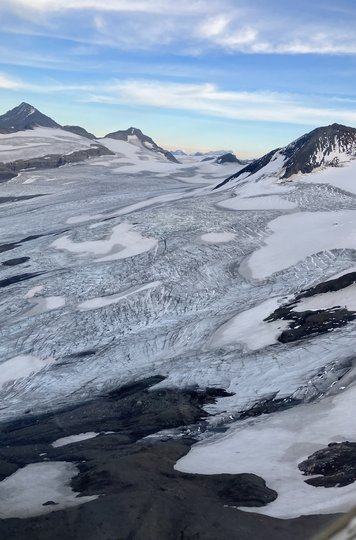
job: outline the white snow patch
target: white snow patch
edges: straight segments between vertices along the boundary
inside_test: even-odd
[[[71,489],[70,485],[71,479],[77,475],[79,471],[77,467],[73,464],[68,462],[45,462],[41,463],[31,464],[20,469],[0,483],[0,519],[17,518],[24,519],[49,513],[67,508],[74,507],[97,499],[99,495],[80,497]],[[52,501],[57,504],[43,506],[47,501]]]
[[[35,295],[40,293],[43,291],[44,287],[43,285],[39,285],[41,286],[36,286],[32,288],[28,291],[24,297],[26,299],[32,299]]]
[[[103,240],[91,240],[79,242],[74,242],[67,236],[62,237],[54,241],[51,246],[61,250],[65,250],[80,255],[93,255],[100,258],[97,260],[104,261],[110,261],[132,257],[150,250],[156,247],[158,243],[156,239],[143,237],[139,232],[131,231],[133,225],[128,223],[122,223],[113,228],[111,236],[107,239]]]
[[[226,232],[222,232],[220,233],[207,233],[201,236],[201,239],[206,242],[216,244],[229,242],[234,239],[236,235],[233,233]]]
[[[162,284],[159,280],[154,282],[148,283],[140,286],[136,286],[126,290],[121,293],[116,294],[103,297],[98,297],[84,302],[78,305],[78,309],[81,311],[85,311],[99,309],[120,302],[121,300],[129,297],[140,292],[156,288]]]
[[[40,297],[34,298],[30,297],[29,302],[35,306],[28,312],[27,312],[26,316],[32,316],[37,315],[64,307],[66,303],[65,297],[59,296],[54,296],[50,297]]]
[[[352,210],[329,212],[300,212],[279,217],[269,223],[268,227],[272,233],[265,241],[265,245],[253,253],[247,262],[253,278],[260,279],[266,278],[276,272],[290,267],[310,256],[325,251],[336,249],[356,249],[356,211]]]
[[[54,362],[54,358],[50,357],[43,359],[30,355],[19,355],[4,362],[0,363],[0,388],[9,383],[11,383],[18,379],[26,377],[40,371]]]
[[[340,167],[330,167],[316,171],[315,173],[306,175],[298,175],[297,179],[306,183],[323,184],[327,184],[354,194],[356,194],[356,160],[354,159]]]
[[[264,507],[256,508],[244,508],[244,510],[285,519],[293,518],[303,515],[336,513],[350,511],[355,506],[355,484],[333,488],[315,487],[305,483],[306,477],[298,470],[298,464],[316,451],[326,447],[331,442],[356,441],[356,431],[353,414],[350,414],[354,407],[356,396],[356,385],[337,395],[326,398],[318,403],[301,405],[288,410],[237,423],[224,435],[196,445],[174,466],[178,470],[186,473],[205,474],[231,474],[252,473],[264,478],[268,487],[277,491],[278,498]]]
[[[262,303],[248,310],[242,312],[237,315],[218,329],[213,335],[211,339],[211,346],[215,348],[222,347],[234,343],[239,343],[243,345],[245,351],[254,351],[276,343],[279,336],[289,325],[289,321],[279,321],[265,322],[264,319],[270,315],[281,303],[282,297],[278,297],[269,299]]]
[[[100,433],[92,432],[85,432],[87,433],[82,433],[75,435],[65,437],[58,439],[52,443],[51,444],[52,447],[56,448],[68,445],[69,444],[91,439],[96,437],[100,435]]]
[[[37,127],[32,130],[23,131],[9,134],[0,134],[0,162],[9,162],[21,159],[29,159],[44,156],[51,154],[69,154],[75,151],[87,149],[93,145],[93,141],[58,128],[53,128]]]

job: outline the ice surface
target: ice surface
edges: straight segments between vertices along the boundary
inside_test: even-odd
[[[240,197],[235,197],[219,202],[219,206],[229,209],[234,210],[289,210],[297,208],[297,204],[275,195],[276,196],[261,196],[244,198]]]
[[[37,516],[87,503],[98,498],[98,495],[78,497],[79,494],[73,491],[70,486],[71,479],[77,475],[79,471],[74,464],[67,462],[42,462],[28,465],[20,469],[0,483],[0,519],[17,518],[22,519]],[[51,501],[56,504],[44,505],[45,503]]]
[[[207,233],[201,236],[201,239],[206,242],[211,243],[217,244],[222,243],[229,242],[235,238],[237,236],[233,233],[225,232],[213,232],[211,233]]]

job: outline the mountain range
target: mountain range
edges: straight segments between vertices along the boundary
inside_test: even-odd
[[[154,140],[139,129],[134,127],[109,133],[104,138],[98,138],[80,126],[72,125],[61,125],[28,103],[23,102],[0,117],[0,136],[6,149],[6,135],[11,136],[11,143],[15,143],[14,134],[21,138],[25,136],[28,155],[19,159],[6,152],[0,153],[0,181],[5,181],[17,175],[19,171],[31,168],[48,168],[84,160],[93,157],[114,154],[106,140],[114,140],[136,146],[148,155],[174,163],[178,163],[177,156],[182,158],[190,155],[180,150],[171,152],[156,144]],[[286,181],[298,174],[308,174],[321,167],[338,167],[356,155],[356,129],[335,123],[331,125],[317,128],[282,148],[278,148],[257,159],[248,162],[239,160],[231,151],[197,152],[191,156],[218,164],[235,163],[239,167],[237,172],[217,184],[217,189],[242,179],[252,178],[256,179],[272,175],[282,181]],[[31,131],[36,140],[33,146],[35,152],[30,153],[31,139],[25,133]],[[61,145],[55,143],[57,137],[66,143],[60,152]],[[48,139],[40,152],[38,139],[42,140]]]
[[[138,147],[149,156],[178,164],[177,159],[170,152],[159,146],[139,129],[132,127],[126,130],[120,130],[109,134],[102,138],[98,138],[80,126],[72,125],[61,125],[28,103],[23,102],[0,117],[0,134],[5,151],[0,153],[0,181],[6,181],[17,175],[19,171],[31,168],[39,169],[55,167],[84,160],[93,157],[98,157],[104,155],[110,155],[114,153],[105,145],[105,140],[110,139],[119,140]],[[26,155],[20,155],[17,159],[16,152],[6,152],[7,149],[13,148],[14,143],[18,142],[24,138],[26,139]],[[33,149],[31,154],[31,145]]]

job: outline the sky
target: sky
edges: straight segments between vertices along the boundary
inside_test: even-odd
[[[233,150],[241,158],[257,157],[274,148],[284,146],[296,138],[316,127],[336,122],[356,127],[356,2],[352,0],[300,0],[293,2],[282,0],[0,0],[0,115],[25,100],[60,123],[80,125],[100,136],[132,126],[140,128],[160,144],[170,149],[199,150]]]

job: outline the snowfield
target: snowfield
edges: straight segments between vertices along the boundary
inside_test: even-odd
[[[80,150],[85,150],[91,147],[96,142],[70,132],[55,128],[36,127],[32,130],[23,131],[9,134],[0,134],[0,161],[5,163],[23,159],[27,159],[45,156],[51,154],[68,154]],[[28,177],[27,184],[37,181],[38,176],[37,173],[36,176]]]
[[[0,483],[0,519],[15,518],[27,518],[41,515],[80,505],[89,502],[98,498],[98,496],[90,496],[78,497],[78,493],[73,492],[70,486],[71,479],[79,473],[78,469],[74,464],[66,462],[45,462],[28,465],[20,469]],[[54,502],[56,505],[44,505],[50,501]]]
[[[5,198],[0,217],[1,302],[0,379],[0,422],[17,419],[30,410],[33,415],[73,404],[156,374],[166,378],[155,387],[191,387],[224,389],[231,394],[207,406],[209,428],[231,425],[226,433],[200,435],[202,440],[177,465],[178,470],[206,474],[251,472],[261,476],[279,494],[275,502],[253,511],[284,518],[307,514],[347,511],[354,503],[355,484],[341,488],[318,488],[308,485],[297,466],[306,456],[334,441],[356,440],[352,409],[355,398],[355,320],[326,332],[313,332],[292,343],[283,343],[278,339],[290,320],[265,321],[272,313],[306,289],[356,269],[356,193],[352,182],[356,161],[282,181],[279,175],[285,160],[278,152],[262,173],[236,179],[216,190],[212,189],[240,167],[189,160],[175,165],[132,142],[100,139],[116,154],[49,171],[25,172],[0,187]],[[77,497],[68,486],[77,469],[70,463],[43,463],[26,466],[0,483],[0,496],[5,497],[0,517],[26,517],[54,510],[44,502],[55,499],[58,509],[86,502],[93,497]],[[92,142],[63,131],[41,129],[0,137],[0,162],[32,152],[72,151],[76,144],[89,146]],[[301,299],[295,306],[296,312],[327,310],[339,306],[356,311],[355,283],[342,289]],[[241,413],[272,401],[300,405],[241,421]],[[53,446],[76,443],[99,434],[91,427],[65,441],[53,441]]]

